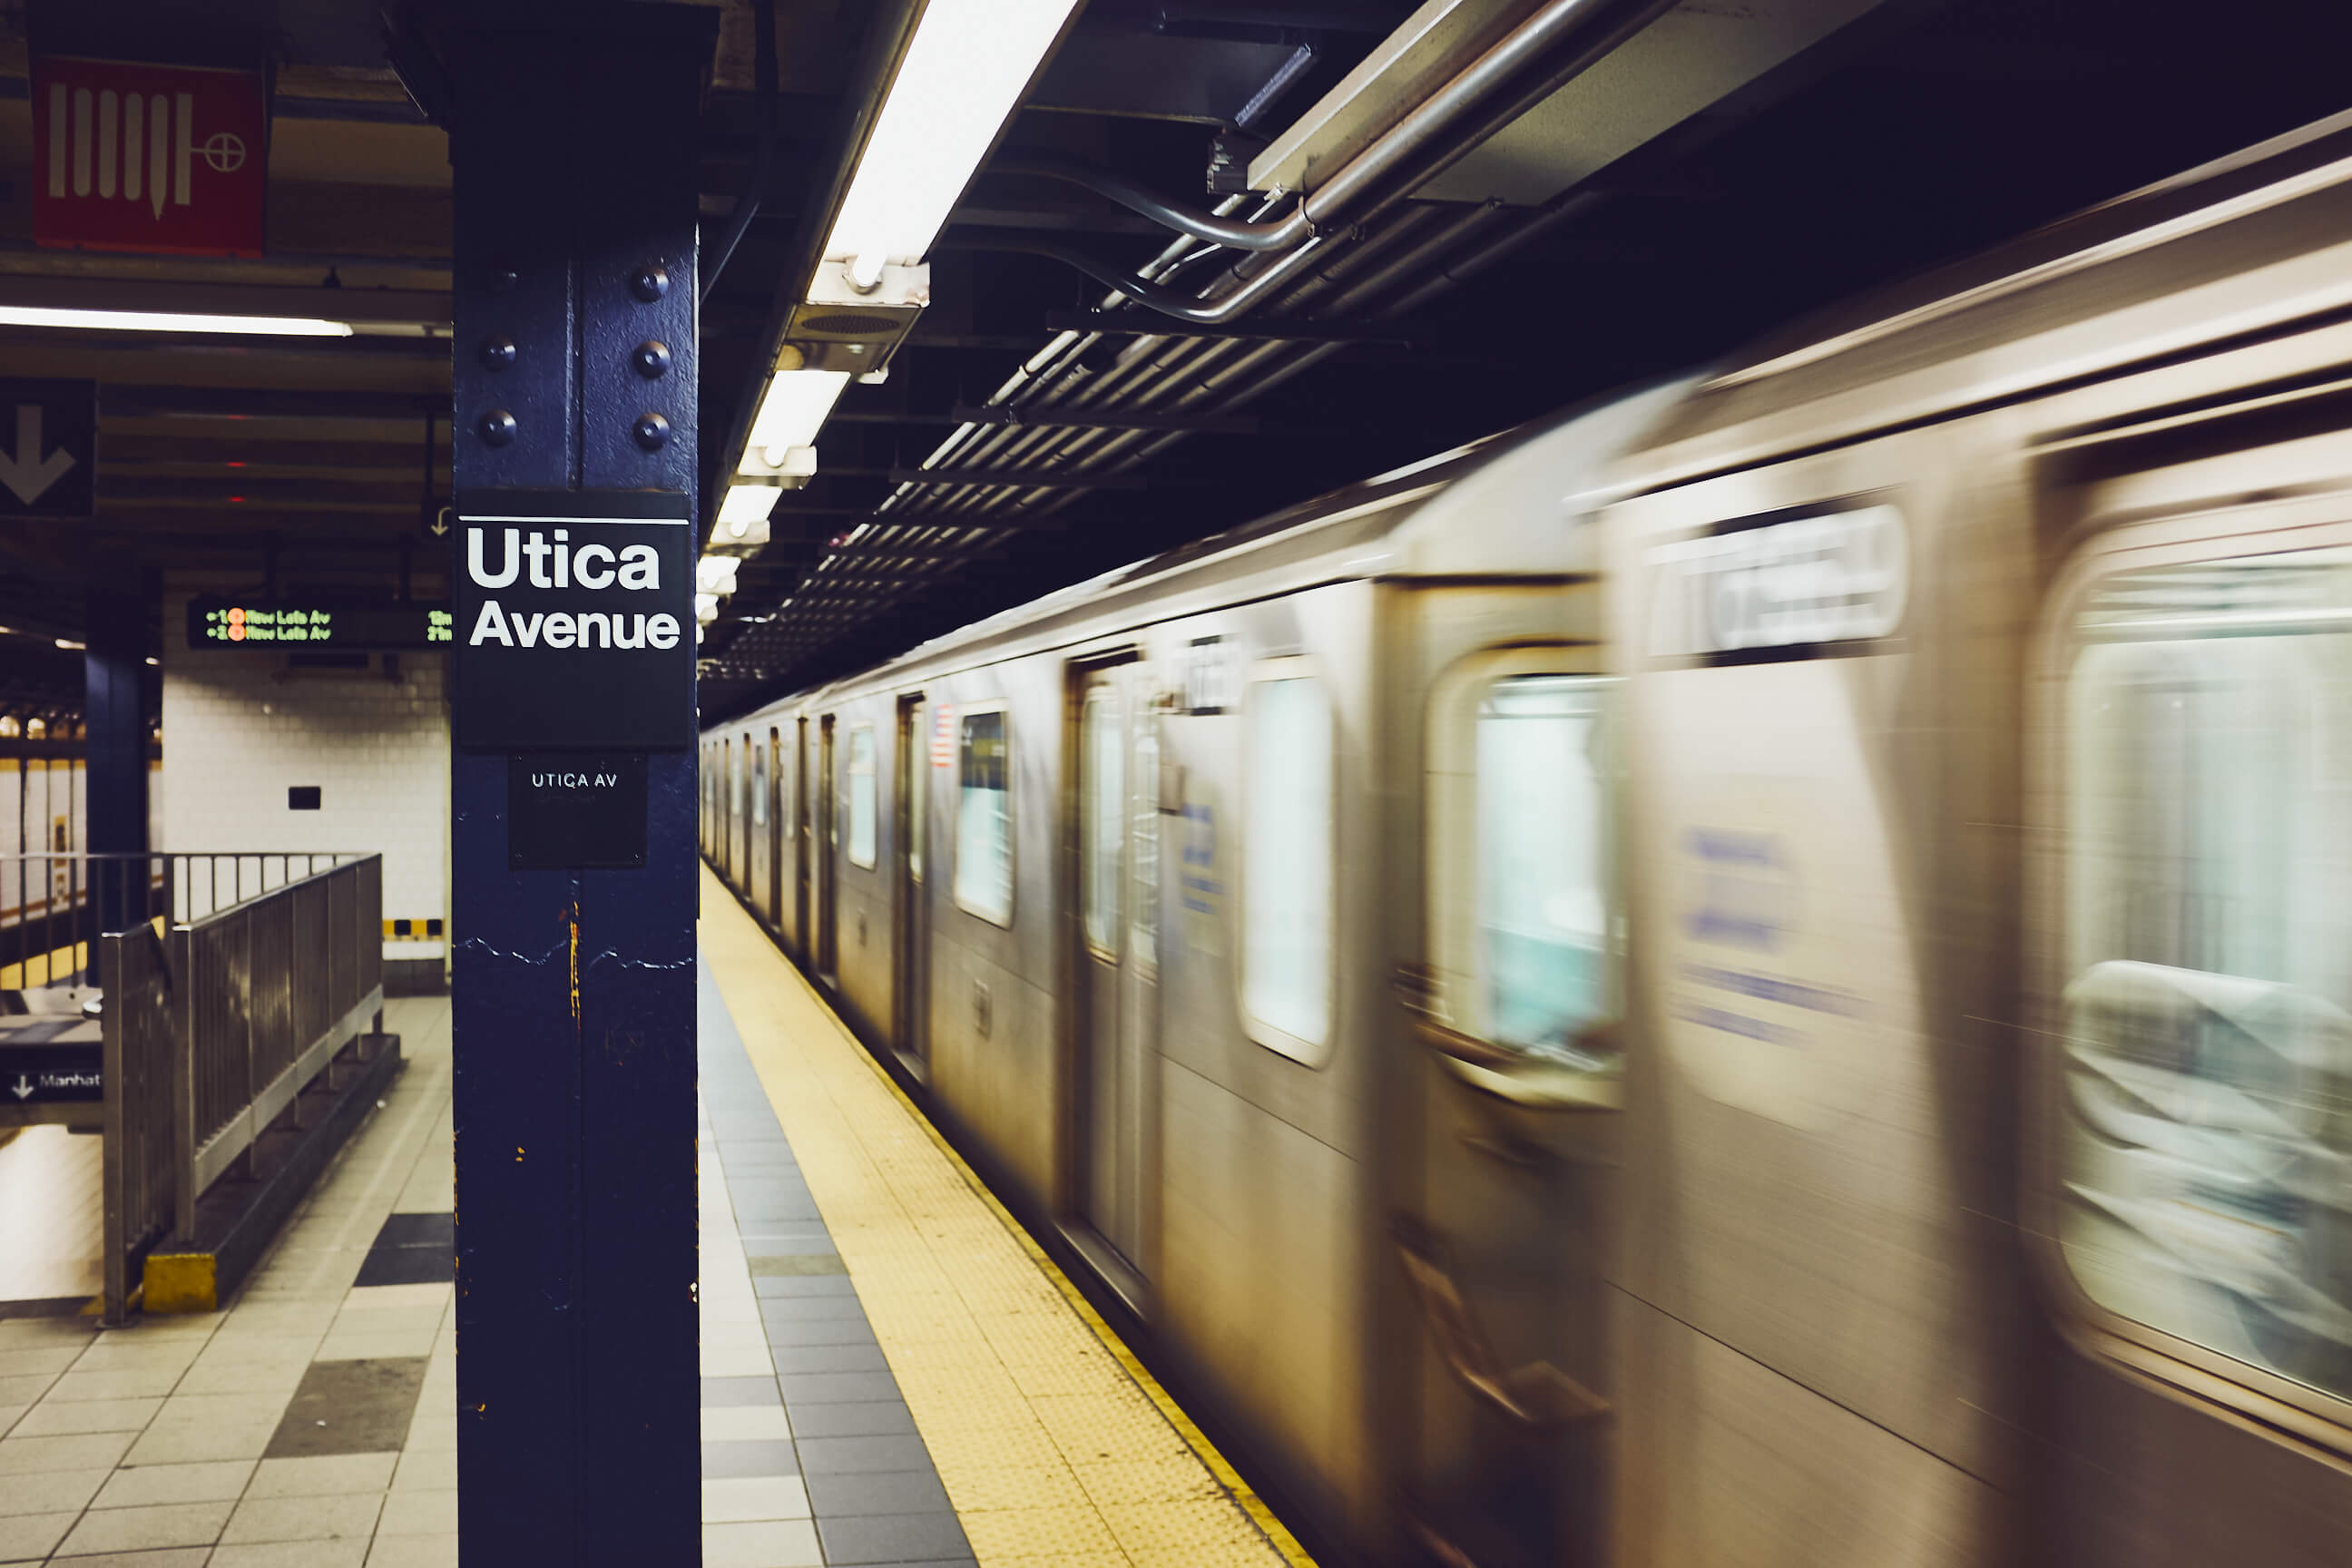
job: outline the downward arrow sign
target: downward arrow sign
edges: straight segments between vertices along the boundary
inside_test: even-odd
[[[72,455],[61,448],[43,458],[41,455],[43,412],[40,404],[17,404],[16,452],[12,455],[0,453],[0,480],[23,504],[31,504],[75,465]]]
[[[20,1100],[26,1098],[35,1091],[35,1087],[25,1075],[21,1075],[13,1088],[13,1091]]]

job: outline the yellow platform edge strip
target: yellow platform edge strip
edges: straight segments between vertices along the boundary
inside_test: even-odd
[[[1313,1558],[1143,1365],[1076,1286],[831,1006],[829,999],[807,980],[796,964],[778,951],[793,980],[852,1046],[856,1054],[1003,1226],[1034,1266],[1053,1283],[1082,1321],[1190,1448],[1292,1568],[1317,1568]],[[745,910],[764,938],[773,935]]]

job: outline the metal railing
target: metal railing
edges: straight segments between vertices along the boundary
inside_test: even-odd
[[[382,857],[331,857],[341,862],[158,932],[151,918],[99,939],[106,1094],[105,1203],[106,1311],[118,1321],[128,1301],[131,1264],[167,1228],[193,1235],[198,1200],[220,1177],[249,1163],[253,1146],[281,1113],[301,1114],[300,1095],[357,1036],[382,1027]]]
[[[98,937],[162,917],[170,924],[188,923],[359,857],[355,852],[206,852],[40,853],[0,855],[0,991],[87,986],[97,983],[91,967]]]
[[[100,978],[106,1002],[101,1016],[103,1044],[102,1250],[104,1317],[110,1324],[122,1321],[130,1294],[132,1267],[152,1244],[170,1229],[177,1215],[173,1106],[173,1061],[176,1040],[164,940],[151,925],[143,924],[100,938]]]

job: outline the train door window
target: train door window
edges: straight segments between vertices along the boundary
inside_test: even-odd
[[[754,826],[765,827],[769,812],[767,770],[767,753],[765,749],[752,746],[747,737],[747,749],[751,753],[751,819]]]
[[[1140,702],[1133,717],[1136,777],[1129,793],[1133,820],[1130,839],[1136,861],[1132,881],[1133,910],[1129,928],[1132,954],[1147,976],[1156,973],[1159,927],[1160,869],[1160,745],[1157,713],[1150,703]]]
[[[1476,837],[1476,960],[1486,1037],[1496,1043],[1540,1054],[1572,1054],[1575,1038],[1606,1012],[1605,774],[1601,683],[1591,678],[1518,674],[1488,685],[1478,708],[1475,752]]]
[[[2053,868],[2064,916],[2051,987],[2061,1010],[2057,1232],[2071,1274],[2091,1302],[2120,1318],[2323,1395],[2339,1420],[2352,1394],[2352,547],[2210,556],[2209,545],[2116,556],[2074,595],[2057,657],[2063,860]]]
[[[1010,763],[1007,716],[1002,708],[977,711],[967,709],[960,716],[959,774],[953,895],[958,905],[982,919],[1010,927],[1013,902],[1012,826],[1009,807]]]
[[[793,820],[793,779],[795,771],[790,754],[784,749],[783,731],[779,727],[771,730],[771,747],[774,753],[773,765],[775,779],[775,804],[772,808],[778,816],[780,826],[788,830]]]
[[[1242,963],[1243,1012],[1250,1035],[1262,1045],[1315,1066],[1322,1059],[1331,1029],[1334,852],[1334,725],[1328,692],[1307,658],[1268,660],[1254,673],[1245,697]]]
[[[903,762],[908,781],[907,823],[908,878],[917,886],[922,884],[929,762],[925,747],[929,709],[928,704],[919,700],[912,703],[904,738],[908,751]]]
[[[849,822],[848,857],[855,865],[870,868],[877,863],[877,837],[876,736],[872,724],[855,726],[850,732],[847,757]]]
[[[1619,1005],[1608,723],[1612,681],[1591,672],[1591,650],[1564,646],[1490,650],[1465,659],[1439,679],[1433,691],[1427,789],[1430,968],[1443,1013],[1451,1026],[1554,1070],[1612,1070],[1612,1055],[1591,1043],[1593,1028],[1614,1016]]]
[[[1114,960],[1118,954],[1126,822],[1124,789],[1124,739],[1115,683],[1103,679],[1089,686],[1081,709],[1080,743],[1084,757],[1080,809],[1080,853],[1081,911],[1087,942],[1098,956]]]

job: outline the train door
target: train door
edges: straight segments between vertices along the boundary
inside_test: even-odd
[[[831,714],[821,717],[817,775],[817,818],[814,854],[814,935],[811,946],[812,959],[819,977],[831,983],[836,975],[835,898],[837,877],[837,784],[835,765],[835,718]]]
[[[723,782],[722,811],[724,819],[719,838],[719,859],[722,875],[730,882],[734,879],[736,862],[734,849],[740,794],[736,779],[732,738],[721,741],[721,774]]]
[[[783,808],[785,801],[785,776],[781,728],[772,726],[769,731],[767,753],[769,761],[766,806],[768,864],[766,892],[767,913],[772,923],[781,922],[782,900],[783,848],[787,829]]]
[[[814,850],[812,791],[808,765],[808,721],[804,716],[796,719],[793,758],[796,784],[794,794],[794,913],[792,941],[804,960],[811,955],[810,920]]]
[[[1609,1141],[1620,1092],[1615,1023],[1622,1005],[1619,901],[1613,860],[1609,685],[1590,646],[1478,647],[1473,639],[1538,619],[1552,605],[1474,606],[1439,592],[1419,595],[1433,649],[1454,638],[1454,657],[1427,674],[1420,805],[1423,848],[1417,949],[1398,975],[1409,1039],[1398,1101],[1409,1108],[1393,1227],[1410,1356],[1401,1358],[1405,1508],[1413,1531],[1471,1561],[1580,1565],[1599,1562],[1605,1437],[1601,1400],[1608,1300],[1603,1284]]]
[[[1148,1270],[1150,1130],[1156,1112],[1156,1022],[1158,879],[1157,733],[1139,664],[1129,661],[1076,671],[1076,714],[1072,743],[1076,864],[1072,1071],[1073,1152],[1071,1201],[1081,1247],[1092,1254],[1097,1243],[1114,1256],[1095,1258],[1113,1284],[1129,1293]]]
[[[925,855],[928,828],[929,758],[926,745],[929,706],[921,693],[898,700],[895,760],[895,862],[894,1017],[897,1050],[919,1070],[928,1056],[928,945],[929,918]]]
[[[765,880],[770,862],[769,845],[774,836],[769,810],[771,787],[767,749],[760,745],[754,733],[747,731],[743,737],[747,773],[747,799],[742,893],[755,910],[765,907],[771,895],[771,885]]]

